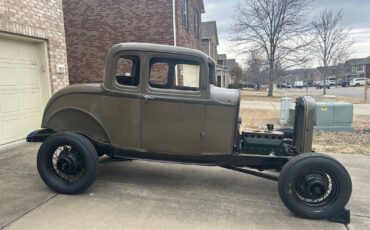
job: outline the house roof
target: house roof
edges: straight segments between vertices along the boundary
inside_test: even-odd
[[[204,1],[202,0],[199,1],[201,13],[205,13],[205,8]]]
[[[227,58],[226,54],[219,54],[218,56],[218,60],[223,60],[223,61],[227,60]]]
[[[208,22],[202,22],[201,25],[200,30],[201,28],[201,39],[210,39],[215,38],[218,46],[219,42],[218,37],[217,26],[216,21],[210,21]]]
[[[238,66],[238,62],[237,64],[236,59],[227,59],[226,62],[226,67],[230,70]]]
[[[352,65],[368,64],[370,64],[370,57],[365,57],[367,58],[352,59],[348,60],[347,62]]]

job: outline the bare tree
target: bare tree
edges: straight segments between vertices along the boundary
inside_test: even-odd
[[[312,43],[312,50],[313,54],[317,57],[323,67],[323,71],[324,89],[323,93],[325,96],[326,92],[327,76],[328,66],[338,64],[343,58],[348,56],[350,48],[353,43],[353,41],[349,39],[349,35],[350,29],[349,29],[341,25],[342,15],[342,11],[335,12],[331,10],[325,10],[313,19],[312,26],[314,30],[314,39]]]
[[[233,28],[235,36],[234,40],[240,45],[245,45],[247,52],[253,49],[263,51],[269,66],[269,87],[268,96],[273,96],[273,82],[276,74],[275,67],[278,65],[287,67],[293,62],[302,62],[306,59],[299,52],[308,45],[304,35],[308,31],[309,27],[305,22],[305,12],[312,0],[245,0],[238,8],[238,13]]]
[[[243,69],[238,65],[237,65],[230,70],[230,75],[234,84],[235,89],[236,88],[240,88],[240,87],[242,83],[243,73]]]
[[[261,86],[266,75],[265,73],[267,68],[266,61],[260,56],[262,56],[258,50],[251,50],[248,56],[247,62],[246,77],[246,81],[250,81],[256,84],[257,88],[255,89],[260,90]]]

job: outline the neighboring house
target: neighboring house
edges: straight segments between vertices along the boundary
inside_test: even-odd
[[[351,77],[352,73],[352,67],[349,61],[344,62],[346,63],[339,63],[337,67],[337,77],[338,81],[344,80],[348,80]]]
[[[350,63],[351,67],[351,78],[362,78],[367,77],[365,78],[370,78],[370,57],[366,57],[368,58],[354,59],[347,61]],[[366,73],[366,77],[365,75]]]
[[[319,70],[317,69],[309,68],[307,69],[297,69],[287,70],[283,71],[283,76],[280,77],[279,82],[286,83],[293,83],[296,81],[303,81],[308,85],[312,85],[314,82],[322,80],[321,79],[321,74]]]
[[[69,76],[71,84],[90,82],[101,82],[103,78],[104,64],[105,56],[109,48],[115,44],[126,42],[142,42],[155,43],[201,49],[201,39],[200,34],[201,14],[205,12],[203,0],[162,0],[158,1],[148,0],[126,1],[128,0],[90,0],[86,1],[76,0],[63,0],[67,46],[69,69]]]
[[[343,63],[340,63],[337,65],[327,67],[326,76],[327,74],[327,79],[332,78],[336,78],[339,83],[342,80],[348,80],[351,78],[363,78],[365,75],[365,71],[366,73],[366,77],[370,79],[370,57],[365,58],[351,59],[350,59]],[[318,67],[317,69],[321,74],[323,77],[325,72],[323,67]]]
[[[320,76],[321,76],[319,80],[323,80],[324,76],[326,76],[326,79],[335,79],[339,80],[338,75],[339,77],[338,70],[338,65],[332,65],[334,66],[330,66],[326,67],[326,69],[323,67],[317,67],[318,72],[319,70]]]
[[[239,65],[236,61],[236,59],[227,59],[227,55],[225,54],[219,54],[217,60],[218,66],[217,70],[217,74],[218,82],[222,82],[218,84],[221,87],[228,87],[229,84],[233,84],[234,83],[231,74],[230,76],[230,71],[236,67],[240,66]]]
[[[226,87],[231,83],[230,76],[228,73],[226,65],[226,62],[227,58],[226,54],[219,54],[217,60],[218,58],[217,63],[218,63],[217,68],[217,83],[219,87]]]
[[[217,49],[219,42],[217,29],[217,25],[215,21],[210,21],[208,22],[202,22],[201,25],[201,37],[202,41],[201,50],[210,56],[216,63],[217,82],[217,86],[222,87],[227,87],[226,78],[226,72],[227,68],[224,64],[219,64],[219,57]],[[226,61],[226,55],[224,55],[225,59]]]
[[[226,59],[225,62],[226,71],[225,80],[226,78],[225,82],[225,86],[228,87],[229,84],[233,84],[234,82],[230,73],[234,68],[239,67],[239,65],[236,61],[236,59]]]
[[[202,22],[201,25],[201,39],[202,41],[201,46],[201,50],[210,56],[213,60],[217,61],[218,56],[217,47],[219,44],[217,28],[216,22],[214,21],[211,21],[207,22]]]
[[[239,66],[237,62],[236,63],[236,59],[226,59],[226,66],[228,70],[229,71],[230,71],[235,68]]]
[[[0,145],[23,139],[31,131],[40,128],[42,113],[44,107],[51,94],[68,85],[67,64],[65,34],[63,21],[62,0],[2,0],[0,3]]]

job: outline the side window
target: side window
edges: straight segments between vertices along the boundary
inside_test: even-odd
[[[139,57],[130,55],[128,56],[123,56],[118,59],[116,66],[116,80],[119,85],[133,86],[137,86],[139,85],[139,81],[140,61]]]
[[[151,63],[150,78],[149,85],[154,88],[156,88],[182,90],[195,91],[199,91],[200,85],[200,65],[198,62],[182,60],[174,59],[159,59],[155,58],[150,61]]]
[[[220,83],[218,82],[216,82],[215,71],[215,65],[213,63],[209,62],[208,64],[209,70],[209,78],[210,84],[216,85]]]
[[[159,61],[152,64],[151,68],[150,83],[151,86],[155,86],[166,85],[168,82],[169,69],[169,65],[165,62],[163,62]]]

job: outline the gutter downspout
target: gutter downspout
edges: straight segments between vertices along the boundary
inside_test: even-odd
[[[172,0],[173,12],[173,31],[174,35],[173,33],[174,39],[174,46],[177,46],[177,33],[176,18],[176,0]]]
[[[208,51],[208,56],[212,57],[211,56],[211,42],[209,38],[208,41],[208,49],[209,53]]]

